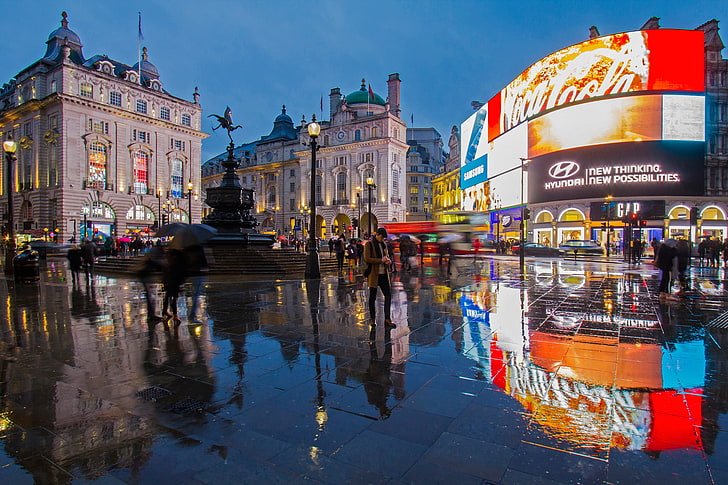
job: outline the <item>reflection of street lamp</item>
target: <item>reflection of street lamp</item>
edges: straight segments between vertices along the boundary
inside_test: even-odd
[[[524,248],[525,240],[525,218],[527,210],[524,195],[524,179],[525,163],[529,161],[528,159],[520,158],[521,164],[521,176],[520,185],[521,207],[520,211],[521,213],[520,230],[519,239],[520,237],[519,250],[519,260],[521,275],[525,275],[525,246]]]
[[[188,191],[188,217],[189,221],[188,221],[191,225],[192,221],[192,191],[194,187],[194,186],[191,180],[188,183],[187,187]]]
[[[308,251],[305,274],[305,278],[320,278],[320,266],[318,250],[316,238],[317,237],[316,222],[316,164],[317,138],[320,133],[320,126],[317,122],[313,114],[311,123],[308,124],[307,130],[310,137],[311,155],[311,183],[310,206],[311,212],[308,245]]]
[[[306,240],[307,232],[305,221],[308,219],[310,213],[310,209],[306,207],[304,207],[299,210],[301,217],[299,220],[302,233],[302,238]]]
[[[8,139],[3,142],[3,148],[5,153],[6,165],[6,192],[8,200],[7,214],[7,239],[5,247],[6,258],[5,263],[5,273],[9,275],[13,273],[13,266],[12,262],[15,254],[15,241],[13,209],[13,196],[12,169],[15,158],[15,153],[17,149],[17,145],[12,138],[12,135],[9,135]]]
[[[367,177],[366,182],[368,193],[368,236],[371,237],[372,233],[372,221],[371,223],[372,215],[371,203],[372,197],[372,190],[377,188],[372,177]]]

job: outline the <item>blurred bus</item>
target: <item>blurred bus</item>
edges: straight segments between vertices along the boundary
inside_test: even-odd
[[[425,254],[439,254],[438,243],[438,236],[440,225],[437,221],[410,221],[406,222],[383,222],[378,225],[385,228],[392,239],[397,239],[403,235],[413,236],[420,240],[424,245]],[[397,243],[394,247],[398,247]]]
[[[490,232],[490,212],[461,211],[454,211],[441,214],[440,219],[439,241],[449,243],[455,255],[473,254],[473,240],[477,237],[480,241],[482,246],[481,251],[495,253],[495,243]]]

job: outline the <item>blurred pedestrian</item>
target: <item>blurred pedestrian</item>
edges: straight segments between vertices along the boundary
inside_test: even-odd
[[[387,239],[387,230],[381,227],[376,230],[376,235],[366,243],[364,250],[364,260],[369,265],[365,273],[369,290],[369,298],[368,303],[370,318],[370,324],[376,327],[376,304],[377,290],[380,289],[384,297],[385,328],[395,328],[396,326],[391,320],[391,302],[392,296],[388,269],[392,261],[389,251],[385,242]]]
[[[155,274],[159,274],[164,270],[165,262],[165,257],[164,253],[160,247],[155,246],[145,253],[136,271],[136,274],[143,286],[147,307],[147,318],[150,323],[160,321],[161,317],[156,314],[156,306],[152,291],[152,285]]]
[[[472,244],[474,257],[474,260],[476,260],[478,256],[479,251],[482,249],[482,244],[479,238],[476,236],[473,240]]]
[[[200,245],[194,245],[184,249],[184,253],[186,265],[186,273],[190,280],[192,288],[192,299],[188,314],[188,322],[197,322],[196,316],[199,299],[201,295],[208,272],[209,268],[208,260],[204,248]]]
[[[690,249],[687,240],[680,238],[677,242],[676,250],[677,266],[677,273],[680,284],[680,288],[677,294],[681,294],[689,289],[689,275]]]
[[[411,264],[410,259],[416,255],[416,248],[413,241],[411,240],[409,236],[404,235],[400,237],[399,249],[400,253],[400,268],[402,272],[409,271],[411,270]]]
[[[342,271],[343,267],[346,245],[346,240],[343,234],[338,237],[338,239],[334,243],[334,248],[337,261],[337,265],[338,271]]]
[[[78,281],[80,271],[83,265],[83,257],[81,249],[76,244],[72,244],[70,248],[67,253],[67,258],[69,262],[69,268],[71,272],[72,278],[72,283],[75,285]]]
[[[671,278],[673,269],[678,264],[676,263],[677,255],[676,249],[677,243],[676,239],[668,238],[660,245],[656,261],[656,265],[661,271],[661,278],[659,286],[659,297],[661,300],[668,299],[676,299],[671,293],[672,278]]]
[[[85,238],[81,246],[82,255],[86,279],[87,283],[93,282],[95,261],[98,253],[98,247],[92,240]]]
[[[163,302],[162,313],[164,318],[170,318],[177,324],[182,323],[178,316],[177,301],[179,294],[179,290],[184,281],[185,275],[185,263],[184,254],[180,250],[172,248],[167,248],[166,253],[166,261],[163,273],[163,286],[165,294]]]

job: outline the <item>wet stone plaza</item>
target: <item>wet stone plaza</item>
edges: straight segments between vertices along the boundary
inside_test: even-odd
[[[351,271],[312,281],[210,277],[196,316],[186,315],[190,301],[178,301],[182,325],[148,320],[142,285],[130,278],[96,275],[92,284],[72,284],[63,260],[48,260],[38,284],[22,285],[0,278],[0,296],[5,302],[0,327],[0,483],[199,484],[249,483],[484,484],[691,484],[728,483],[728,269],[694,268],[691,290],[678,301],[659,301],[657,272],[652,265],[555,259],[527,260],[523,275],[515,258],[459,259],[449,273],[434,261],[394,279],[392,317],[397,329],[384,329],[380,296],[377,326],[370,332],[363,279]]]

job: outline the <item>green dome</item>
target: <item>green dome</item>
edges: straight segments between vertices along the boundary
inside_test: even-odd
[[[373,104],[378,105],[385,106],[386,102],[381,96],[375,93],[374,94],[373,98],[370,98],[368,90],[364,79],[362,79],[360,90],[353,92],[346,96],[346,101],[348,105],[355,104]]]

